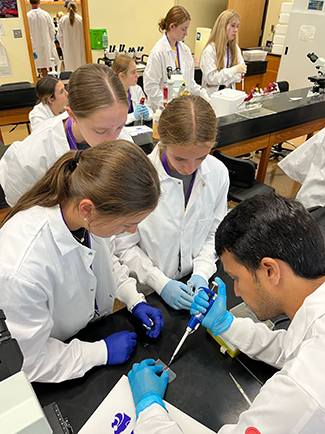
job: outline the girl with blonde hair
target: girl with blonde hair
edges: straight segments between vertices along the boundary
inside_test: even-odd
[[[113,63],[112,69],[119,77],[124,87],[129,103],[129,107],[126,125],[139,120],[140,116],[144,119],[148,120],[152,119],[152,111],[146,106],[145,101],[142,105],[140,102],[143,97],[144,99],[144,93],[141,87],[137,83],[139,77],[136,65],[135,60],[126,54],[121,54],[116,57]]]
[[[63,343],[89,323],[112,313],[115,299],[125,303],[128,309],[141,323],[151,326],[153,320],[155,328],[146,332],[151,337],[157,337],[163,326],[163,319],[160,311],[149,306],[142,295],[136,291],[136,281],[128,277],[128,270],[120,264],[114,254],[114,241],[105,239],[126,231],[135,232],[138,224],[156,207],[160,193],[159,180],[155,169],[147,157],[139,147],[126,141],[118,140],[81,151],[72,150],[61,156],[39,181],[20,199],[7,216],[0,232],[1,249],[0,254],[0,304],[6,314],[9,328],[19,344],[24,356],[23,369],[31,381],[58,382],[82,376],[94,366],[124,363],[130,356],[136,344],[137,335],[133,332],[113,330],[109,336],[105,335],[99,341],[91,343],[74,339],[68,343]]]
[[[116,240],[116,252],[122,263],[128,266],[131,274],[135,275],[141,285],[156,291],[174,309],[190,309],[194,293],[201,286],[206,286],[209,279],[216,270],[216,256],[214,244],[215,231],[227,212],[227,196],[229,184],[228,171],[222,163],[210,154],[217,138],[217,120],[211,105],[200,96],[185,95],[174,99],[167,105],[160,117],[158,129],[160,142],[149,156],[159,174],[162,196],[156,209],[140,224],[134,234],[118,236]],[[178,280],[186,276],[190,277],[191,285],[186,285]]]
[[[67,6],[67,15],[61,18],[58,25],[57,37],[63,53],[64,65],[66,71],[75,71],[80,66],[86,64],[85,50],[82,17],[77,12],[77,5],[73,2],[69,2]]]
[[[179,68],[187,85],[189,92],[196,95],[200,95],[208,99],[207,92],[197,84],[194,79],[194,61],[190,49],[183,41],[187,35],[187,31],[190,25],[191,19],[190,15],[184,7],[178,5],[171,8],[168,12],[165,18],[161,19],[159,23],[159,30],[164,33],[161,39],[154,46],[149,55],[148,61],[143,75],[144,81],[144,90],[148,98],[148,103],[153,111],[157,109],[163,97],[163,93],[162,88],[167,80],[167,67],[171,67],[173,71],[174,69]]]
[[[241,75],[246,73],[247,68],[242,57],[240,49],[237,44],[238,32],[240,17],[235,11],[228,9],[220,14],[215,23],[208,41],[201,56],[200,65],[202,72],[202,87],[205,87],[210,95],[214,92],[228,86],[235,89],[235,83],[241,81]]]

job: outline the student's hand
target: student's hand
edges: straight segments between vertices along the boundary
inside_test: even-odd
[[[192,288],[193,292],[195,295],[198,293],[198,289],[201,287],[209,288],[208,283],[204,278],[198,275],[192,275],[188,282],[187,281],[188,286],[190,281],[191,282],[193,286]]]
[[[127,331],[121,331],[113,334],[104,339],[106,344],[108,357],[107,358],[107,364],[111,365],[123,363],[128,360],[134,348],[137,343],[137,337],[136,333]]]
[[[148,305],[148,303],[144,302],[139,302],[132,310],[132,314],[137,318],[142,321],[143,324],[150,328],[145,333],[150,337],[156,338],[158,336],[164,325],[163,317],[161,311]],[[154,323],[152,325],[151,319]]]
[[[191,304],[193,301],[193,296],[188,294],[189,289],[184,283],[174,280],[170,280],[164,287],[160,295],[166,303],[175,309],[179,310],[180,309],[184,309],[191,310]]]
[[[227,309],[227,305],[226,288],[224,282],[219,278],[214,279],[218,284],[218,295],[212,306],[209,311],[206,315],[202,322],[203,326],[212,331],[213,335],[216,336],[222,333],[229,328],[233,320],[233,316]],[[191,315],[195,315],[199,313],[205,313],[209,305],[208,300],[208,296],[205,291],[201,290],[194,298],[194,302],[192,304],[191,312],[190,310]]]
[[[247,67],[245,63],[241,64],[239,64],[234,67],[235,69],[235,73],[240,73],[245,74],[247,71]]]
[[[149,112],[148,108],[144,105],[138,104],[135,108],[134,113],[134,117],[137,119],[139,119],[140,113],[145,119],[149,117]]]
[[[141,411],[153,404],[156,403],[166,408],[162,400],[166,390],[168,382],[169,374],[167,370],[164,371],[161,376],[156,375],[163,370],[163,365],[155,365],[155,361],[152,359],[145,359],[140,364],[136,363],[133,365],[132,370],[128,373],[128,377],[136,410],[136,416],[138,417],[140,411]]]

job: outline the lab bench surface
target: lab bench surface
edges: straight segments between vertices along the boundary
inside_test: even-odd
[[[171,366],[178,377],[168,387],[165,397],[167,401],[214,431],[218,431],[223,424],[237,422],[240,414],[248,408],[248,404],[236,387],[229,373],[237,380],[252,401],[259,392],[262,383],[276,371],[262,362],[255,362],[250,368],[259,379],[259,382],[245,366],[247,357],[242,354],[233,359],[221,353],[219,346],[202,325],[197,331],[188,337]],[[128,362],[121,365],[95,367],[82,378],[71,380],[58,384],[33,383],[33,387],[43,407],[55,401],[59,406],[64,417],[67,417],[76,433],[81,428],[124,373],[126,376],[133,364],[147,358],[160,359],[167,364],[185,330],[190,316],[188,311],[176,311],[163,302],[160,296],[155,293],[147,297],[149,304],[161,310],[164,318],[165,326],[157,340],[147,337],[136,319],[125,308],[83,329],[76,337],[88,341],[94,341],[104,338],[113,333],[124,330],[135,331],[138,335],[138,343]],[[236,305],[241,300],[229,294],[228,299],[228,307]]]
[[[239,156],[249,152],[260,150],[262,151],[261,159],[259,165],[257,179],[263,182],[265,177],[268,162],[272,146],[279,143],[304,135],[310,136],[316,131],[325,127],[325,93],[311,96],[307,96],[312,87],[275,94],[266,98],[263,102],[263,108],[270,110],[269,114],[257,117],[252,115],[252,117],[245,117],[237,113],[218,118],[218,123],[219,135],[216,147],[221,149],[221,151],[231,156]]]

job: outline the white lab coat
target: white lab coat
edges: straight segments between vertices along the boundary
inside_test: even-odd
[[[325,128],[324,128],[292,152],[277,164],[289,177],[302,184],[302,185],[296,197],[306,208],[325,205]]]
[[[29,116],[29,122],[30,120],[32,130],[35,130],[37,126],[38,126],[45,120],[47,120],[55,117],[55,116],[48,105],[41,102],[34,106],[34,108],[30,111]]]
[[[0,305],[7,317],[8,328],[21,347],[24,357],[23,369],[31,381],[57,382],[81,376],[94,366],[107,363],[107,351],[105,342],[87,343],[75,339],[68,344],[61,342],[75,334],[92,320],[94,316],[95,298],[101,315],[112,314],[115,297],[125,303],[129,309],[143,298],[137,291],[135,280],[128,277],[128,270],[120,264],[114,254],[114,241],[104,239],[91,235],[91,249],[81,245],[72,235],[63,220],[59,205],[52,208],[36,207],[20,212],[7,222],[0,231],[0,287]]]
[[[270,331],[264,324],[256,324],[250,319],[235,319],[229,329],[221,335],[229,339],[243,351],[251,357],[268,363],[281,369],[267,381],[254,401],[250,409],[242,413],[236,425],[224,425],[217,434],[244,434],[248,427],[255,427],[263,434],[323,434],[325,425],[325,391],[323,378],[325,351],[325,284],[322,284],[317,290],[306,298],[303,304],[296,314],[288,330]],[[168,415],[162,407],[155,405],[140,413],[135,430],[135,434],[155,434],[161,432],[168,434],[178,434],[182,432],[170,419]]]
[[[50,60],[52,56],[55,60],[55,64],[58,65],[58,57],[57,52],[54,41],[55,37],[55,28],[49,13],[39,8],[35,9],[31,9],[27,14],[28,22],[30,30],[31,35],[33,39],[33,44],[35,48],[38,58],[34,61],[37,68],[48,68],[52,66]]]
[[[202,71],[202,87],[207,89],[209,96],[215,91],[219,90],[220,85],[222,85],[236,89],[235,83],[241,82],[241,73],[235,73],[235,67],[233,66],[224,68],[219,71],[216,71],[216,64],[217,60],[216,57],[215,44],[211,43],[206,47],[202,53],[200,60],[200,67]],[[244,63],[240,48],[239,48],[237,44],[237,52],[238,64]],[[224,65],[227,65],[227,51],[226,49],[224,59]],[[213,87],[207,88],[207,83]],[[230,57],[230,64],[231,62],[231,55]]]
[[[199,275],[208,280],[216,270],[215,233],[217,227],[227,213],[227,196],[229,185],[228,172],[224,164],[209,154],[198,169],[190,198],[186,208],[182,181],[172,177],[166,173],[159,157],[159,150],[157,146],[149,156],[159,174],[162,196],[155,210],[142,222],[138,226],[136,233],[119,235],[116,239],[116,253],[123,264],[127,265],[131,272],[135,274],[140,283],[151,287],[159,294],[170,279],[178,279],[192,272]]]
[[[130,90],[131,101],[132,105],[133,111],[132,113],[128,113],[127,118],[125,125],[127,125],[133,122],[137,121],[137,120],[134,115],[134,111],[135,107],[139,104],[141,99],[144,95],[144,93],[142,89],[139,85],[134,85],[136,86],[130,86],[129,90]],[[145,104],[149,111],[149,117],[144,120],[151,120],[153,115],[152,110],[148,107],[146,103]]]
[[[58,27],[57,37],[63,52],[63,56],[65,68],[66,71],[72,71],[76,70],[80,66],[86,64],[83,27],[82,18],[79,14],[75,14],[75,21],[72,27],[69,20],[69,13],[60,19]]]
[[[0,183],[5,193],[7,203],[12,207],[23,194],[31,188],[45,173],[49,167],[51,167],[58,158],[70,150],[64,127],[63,121],[69,117],[66,111],[64,113],[44,122],[24,140],[20,142],[18,141],[13,143],[0,161]],[[134,142],[127,131],[123,128],[118,138]]]
[[[145,68],[143,76],[145,93],[148,97],[148,104],[154,112],[158,108],[160,100],[163,100],[163,95],[162,88],[167,80],[167,67],[171,66],[174,70],[176,66],[175,62],[177,55],[170,45],[165,33],[158,42],[154,46],[149,55],[147,64]],[[197,84],[194,79],[194,61],[189,48],[182,42],[178,42],[181,72],[188,87],[188,91],[196,95],[200,95],[208,100],[206,91]]]

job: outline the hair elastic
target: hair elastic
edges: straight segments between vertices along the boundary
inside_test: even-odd
[[[79,161],[80,155],[82,151],[83,150],[77,150],[75,156],[74,160],[76,164],[77,167],[79,163]]]

